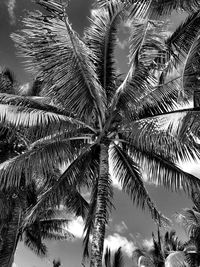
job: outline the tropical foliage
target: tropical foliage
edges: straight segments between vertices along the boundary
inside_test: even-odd
[[[23,178],[26,187],[31,183],[34,175],[40,174],[48,184],[49,172],[56,167],[65,163],[66,168],[62,175],[51,185],[31,212],[28,221],[35,215],[40,207],[54,206],[65,199],[65,203],[70,211],[85,218],[84,257],[89,255],[90,236],[92,235],[91,250],[91,266],[102,266],[103,242],[110,212],[113,206],[112,202],[113,194],[111,174],[117,178],[123,189],[131,198],[134,204],[149,210],[151,215],[158,225],[168,221],[160,214],[144,186],[143,176],[146,172],[148,181],[162,185],[173,190],[183,189],[190,195],[194,189],[199,189],[200,183],[196,177],[181,170],[176,163],[180,160],[189,160],[200,156],[193,136],[199,132],[199,108],[192,108],[179,111],[178,101],[191,97],[198,81],[199,13],[199,4],[195,1],[156,1],[137,1],[103,0],[95,1],[94,9],[91,14],[90,25],[84,32],[83,39],[72,29],[67,16],[67,6],[63,1],[47,0],[37,0],[48,12],[31,12],[23,21],[24,29],[19,33],[12,36],[22,55],[28,57],[28,68],[44,80],[39,98],[10,95],[3,92],[0,96],[0,121],[17,129],[23,129],[29,141],[28,149],[23,153],[2,164],[0,171],[1,189],[19,188]],[[124,76],[119,74],[114,56],[119,26],[125,23],[130,26],[129,53],[129,72]],[[163,15],[169,14],[174,8],[182,8],[189,12],[187,20],[169,37],[166,33],[165,23],[155,19]],[[81,194],[81,187],[88,187],[92,193],[89,209]],[[170,80],[170,75],[179,73],[181,69],[181,74]]]
[[[121,246],[114,254],[113,259],[112,258],[111,251],[107,246],[104,256],[104,263],[105,267],[123,267],[124,265],[123,259],[123,255],[121,250]]]

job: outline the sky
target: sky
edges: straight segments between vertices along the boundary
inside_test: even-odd
[[[146,244],[147,246],[151,244],[151,233],[156,230],[155,226],[149,214],[142,211],[133,206],[130,200],[121,190],[119,185],[115,184],[115,192],[114,204],[116,208],[113,212],[107,230],[105,245],[115,250],[120,246],[122,246],[126,259],[126,266],[131,266],[131,256],[133,249],[137,246],[138,242]],[[31,82],[33,78],[29,73],[25,72],[24,68],[23,59],[16,56],[16,51],[13,43],[10,37],[11,33],[16,31],[22,27],[20,20],[27,11],[39,8],[29,0],[0,0],[0,34],[1,38],[0,45],[0,66],[5,66],[10,68],[15,74],[16,78],[20,84],[25,84]],[[69,224],[69,228],[76,237],[74,241],[48,242],[49,253],[47,259],[41,259],[37,257],[20,243],[15,256],[15,267],[45,267],[52,266],[53,259],[61,258],[62,266],[69,267],[80,267],[82,254],[82,236],[83,224],[82,219],[78,218]],[[161,187],[157,187],[152,185],[147,185],[148,190],[158,207],[164,214],[172,219],[175,217],[171,216],[185,207],[191,207],[191,201],[184,194],[168,192]],[[72,0],[69,7],[69,17],[74,29],[81,34],[84,27],[88,25],[87,17],[89,14],[89,10],[93,0]],[[116,53],[120,68],[122,72],[126,72],[126,40],[124,40],[125,35],[123,31],[120,33],[118,47]],[[198,175],[198,165],[184,164],[185,170],[194,174]],[[174,25],[180,22],[182,17],[175,15],[171,18],[173,22],[171,28],[175,27]],[[184,239],[186,237],[184,232],[179,230],[177,225],[172,226],[177,230],[180,237]]]

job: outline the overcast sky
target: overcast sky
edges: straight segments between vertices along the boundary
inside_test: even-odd
[[[122,193],[118,185],[116,185],[115,192],[115,198],[114,203],[116,208],[113,212],[110,224],[107,230],[106,245],[108,245],[113,249],[117,249],[121,245],[127,258],[127,266],[131,266],[130,261],[132,251],[136,245],[137,240],[143,240],[142,242],[149,244],[151,238],[151,234],[155,227],[149,215],[141,211],[134,207],[126,195]],[[16,52],[13,43],[10,38],[10,34],[21,27],[21,17],[25,14],[26,10],[34,9],[38,8],[29,0],[0,0],[0,34],[1,38],[0,45],[0,65],[8,67],[14,72],[18,81],[22,84],[32,81],[31,75],[25,72],[23,66],[22,59],[16,57]],[[81,238],[83,225],[80,217],[70,224],[69,228],[77,237],[74,241],[56,242],[52,242],[48,243],[49,249],[49,258],[42,260],[37,257],[21,244],[18,246],[15,261],[15,266],[20,267],[43,267],[52,266],[52,262],[54,258],[60,258],[64,267],[77,267],[81,266],[82,247]],[[150,194],[157,204],[158,208],[167,216],[171,218],[173,214],[185,207],[190,207],[191,203],[184,194],[178,194],[167,192],[164,189],[148,185],[147,187]],[[69,9],[69,16],[74,28],[81,34],[84,26],[88,23],[87,18],[92,0],[72,0]],[[126,43],[123,39],[123,30],[120,35],[120,41],[118,46],[117,55],[120,69],[125,73],[126,53],[125,49]],[[197,168],[189,165],[185,166],[186,170],[198,173]],[[173,25],[181,20],[175,15],[173,18]],[[185,238],[183,231],[178,231],[180,237]]]

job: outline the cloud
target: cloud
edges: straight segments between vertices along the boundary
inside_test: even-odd
[[[123,50],[127,47],[128,43],[128,41],[126,40],[120,41],[118,37],[117,39],[117,44],[119,48]]]
[[[144,247],[148,249],[149,251],[153,246],[153,239],[152,238],[150,239],[144,239],[142,243]]]
[[[115,224],[114,229],[116,232],[121,233],[121,234],[126,232],[128,229],[128,228],[125,222],[124,221],[120,221],[122,222],[118,224]]]
[[[67,230],[70,232],[74,235],[76,239],[81,239],[83,238],[84,228],[84,223],[82,218],[80,217],[78,217],[73,219],[68,223]]]
[[[132,257],[133,250],[135,249],[135,245],[134,245],[133,241],[129,241],[126,237],[122,236],[117,233],[112,234],[114,235],[110,235],[107,237],[106,238],[104,242],[104,248],[108,247],[112,250],[110,251],[116,251],[120,246],[122,250],[128,257]]]
[[[14,263],[13,262],[12,267],[18,267],[16,263]]]
[[[8,0],[7,5],[9,15],[10,19],[10,24],[13,25],[16,23],[16,19],[14,10],[16,5],[16,0]]]

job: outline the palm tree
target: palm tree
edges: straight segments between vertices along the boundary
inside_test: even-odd
[[[200,196],[199,192],[195,191],[194,191],[192,195],[192,199],[194,206],[190,209],[185,209],[180,213],[178,213],[177,218],[177,219],[181,224],[187,232],[189,236],[188,248],[189,252],[188,258],[190,263],[192,267],[195,266],[199,266],[200,262]]]
[[[19,240],[23,240],[25,245],[36,252],[38,255],[45,256],[47,250],[46,245],[41,241],[44,239],[55,239],[59,240],[71,238],[73,236],[64,229],[68,220],[60,216],[64,214],[60,211],[47,206],[47,210],[37,210],[37,216],[29,223],[24,225],[24,215],[27,209],[36,204],[40,197],[43,191],[49,188],[40,182],[37,190],[34,182],[25,187],[24,179],[21,179],[20,188],[17,189],[1,190],[0,195],[0,210],[1,214],[0,219],[0,266],[4,266],[8,267],[12,265],[16,248]],[[1,141],[0,146],[0,163],[22,153],[25,150],[27,143],[23,134],[20,130],[11,132],[9,125],[1,125],[1,130],[0,137]],[[5,92],[12,95],[17,94],[20,92],[19,86],[16,81],[12,72],[6,68],[2,68],[0,75],[0,91],[4,93]],[[35,95],[34,93],[39,91],[37,79],[33,84],[28,93],[30,95]],[[27,92],[23,92],[24,95],[27,95]],[[25,176],[22,173],[22,178]],[[35,89],[37,84],[37,90]]]
[[[87,186],[91,191],[91,202],[85,224],[84,255],[88,257],[90,237],[92,233],[91,252],[91,266],[102,266],[102,258],[105,229],[112,206],[113,195],[111,174],[118,178],[123,190],[129,195],[134,203],[143,209],[147,208],[159,225],[164,219],[151,200],[143,182],[142,175],[144,171],[148,174],[148,180],[174,190],[182,189],[191,195],[192,188],[199,188],[200,184],[199,179],[181,170],[176,163],[180,160],[195,158],[199,154],[194,142],[194,134],[199,128],[198,120],[199,108],[179,110],[176,105],[178,97],[182,94],[182,89],[189,97],[193,92],[194,71],[197,65],[199,41],[198,37],[200,16],[198,11],[189,15],[186,21],[170,36],[166,38],[162,23],[152,19],[154,12],[159,15],[159,10],[154,1],[123,1],[117,0],[97,1],[91,16],[91,26],[85,30],[83,39],[72,29],[67,16],[67,6],[54,0],[36,0],[50,13],[32,12],[23,21],[25,28],[21,33],[12,36],[23,55],[28,56],[28,68],[44,79],[41,96],[37,98],[17,96],[5,94],[0,94],[0,121],[5,122],[13,127],[25,129],[31,142],[27,151],[2,165],[0,170],[1,188],[18,188],[24,172],[26,186],[31,182],[33,173],[37,171],[48,181],[48,172],[57,164],[66,164],[66,169],[57,181],[44,195],[36,207],[41,207],[47,203],[54,203],[58,199],[68,196],[67,206],[73,211],[77,203],[76,214],[83,214],[80,198],[76,199],[70,193]],[[128,22],[130,26],[130,69],[125,77],[118,74],[114,58],[114,53],[117,41],[118,28],[121,23]],[[169,81],[169,75],[175,66],[179,71],[182,61],[184,66],[182,74]],[[165,1],[165,7],[173,2]],[[183,120],[191,122],[185,125]]]
[[[136,249],[134,250],[133,255],[133,261],[137,261],[137,266],[147,266],[162,267],[166,266],[170,267],[174,266],[186,266],[187,264],[187,254],[186,249],[188,246],[188,242],[184,242],[180,241],[176,235],[176,232],[172,229],[169,233],[168,231],[162,236],[160,235],[160,231],[158,228],[158,235],[157,240],[154,235],[155,234],[152,234],[152,238],[153,242],[151,248],[147,248],[144,246],[140,246]]]
[[[53,267],[57,267],[61,266],[61,264],[60,260],[56,261],[58,260],[54,260],[53,263]]]
[[[3,226],[1,230],[1,241],[2,241],[0,249],[0,263],[2,267],[8,267],[12,266],[16,249],[19,241],[23,241],[26,246],[40,256],[46,256],[47,252],[47,248],[43,241],[44,240],[65,240],[72,239],[73,235],[68,232],[66,228],[69,220],[66,218],[66,214],[62,211],[58,209],[53,209],[50,207],[49,209],[41,210],[36,219],[31,222],[27,224],[24,219],[24,212],[26,208],[31,206],[31,201],[34,205],[38,199],[38,192],[36,190],[35,185],[30,186],[32,187],[26,188],[27,192],[24,191],[23,200],[22,197],[22,192],[20,192],[16,195],[15,199],[6,200],[6,205],[10,204],[7,216],[5,216],[5,212],[2,214],[6,217],[0,220],[4,222]],[[5,204],[3,206],[5,209]]]
[[[113,259],[112,261],[111,252],[110,250],[107,246],[104,256],[104,263],[105,267],[122,267],[124,266],[123,255],[121,250],[121,246],[114,254]]]

